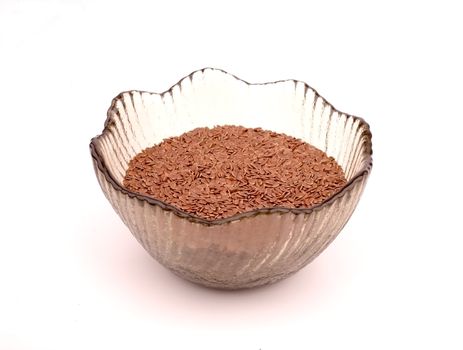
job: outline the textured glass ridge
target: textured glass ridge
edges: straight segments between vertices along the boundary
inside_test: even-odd
[[[143,247],[159,262],[177,274],[189,280],[206,286],[231,289],[247,288],[277,281],[294,273],[318,256],[338,234],[352,214],[362,193],[371,168],[371,135],[368,125],[362,119],[339,112],[315,91],[304,83],[291,80],[265,84],[249,84],[223,71],[216,69],[204,69],[193,73],[162,94],[134,91],[121,93],[112,101],[103,133],[92,140],[90,146],[96,174],[103,192],[123,221]],[[264,208],[224,219],[212,221],[196,218],[162,202],[125,190],[121,184],[130,159],[145,148],[158,143],[167,137],[179,135],[194,128],[227,124],[262,128],[291,135],[306,141],[334,157],[344,170],[348,183],[339,193],[323,203],[312,208],[291,209],[285,208]]]

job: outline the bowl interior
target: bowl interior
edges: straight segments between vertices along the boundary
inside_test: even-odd
[[[137,91],[123,92],[114,99],[108,111],[108,116],[103,133],[92,141],[102,162],[115,181],[121,185],[129,162],[135,155],[144,149],[160,142],[165,138],[179,135],[197,127],[224,125],[239,125],[247,127],[259,127],[297,137],[315,146],[334,158],[343,169],[348,182],[360,174],[368,171],[371,164],[371,137],[368,124],[361,119],[338,111],[314,90],[302,82],[291,80],[262,84],[249,84],[223,71],[216,69],[205,69],[195,72],[184,78],[170,89],[162,94]]]

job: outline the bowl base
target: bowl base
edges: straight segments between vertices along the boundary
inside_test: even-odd
[[[255,279],[246,281],[228,280],[219,280],[209,277],[200,276],[193,272],[178,268],[171,268],[167,268],[173,273],[179,277],[192,283],[209,288],[223,290],[237,290],[254,288],[261,287],[278,282],[291,276],[298,271],[294,271],[287,273],[273,274],[270,276],[265,276]]]

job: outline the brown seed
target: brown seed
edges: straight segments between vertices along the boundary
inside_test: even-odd
[[[146,149],[131,160],[125,176],[123,184],[129,190],[161,200],[199,217],[211,220],[228,217],[244,211],[272,207],[287,207],[298,208],[309,207],[322,202],[340,190],[346,183],[343,171],[333,158],[305,142],[286,135],[260,129],[250,129],[238,126],[219,126],[214,128],[197,128],[180,136],[167,139],[157,145]]]

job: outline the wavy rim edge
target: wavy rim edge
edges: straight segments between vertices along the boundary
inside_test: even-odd
[[[209,226],[214,225],[221,225],[245,218],[262,214],[282,213],[307,214],[316,211],[342,197],[353,187],[354,183],[366,176],[371,172],[373,163],[372,154],[372,136],[369,125],[363,118],[346,113],[337,109],[314,89],[305,82],[293,79],[287,79],[261,83],[250,83],[240,78],[221,69],[208,67],[194,71],[181,79],[167,90],[161,93],[136,90],[123,91],[113,98],[110,107],[108,108],[107,115],[103,130],[100,134],[92,138],[89,145],[92,158],[95,161],[98,168],[103,174],[105,178],[112,186],[115,190],[127,195],[131,198],[136,198],[147,203],[158,206],[165,210],[171,211],[179,217],[187,219],[191,221]],[[126,93],[146,93],[163,96],[171,93],[173,89],[177,86],[181,87],[181,83],[187,79],[191,80],[193,75],[199,72],[203,73],[208,70],[218,71],[248,85],[267,85],[288,82],[292,82],[296,85],[299,84],[304,84],[305,91],[312,90],[317,98],[321,98],[324,103],[330,105],[333,110],[338,113],[343,114],[356,120],[365,128],[368,144],[367,143],[368,160],[364,166],[337,192],[320,203],[308,208],[296,208],[280,207],[260,208],[236,214],[232,216],[220,219],[208,220],[186,212],[170,204],[152,197],[136,193],[128,190],[118,183],[104,163],[103,158],[97,149],[96,142],[106,131],[109,127],[112,121],[110,113],[113,109],[117,101]]]

